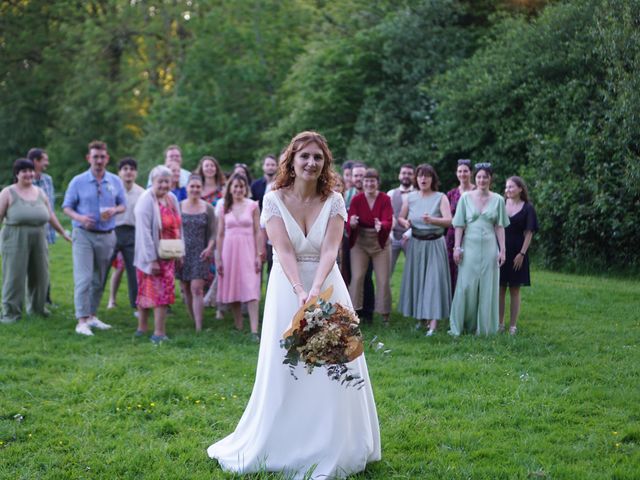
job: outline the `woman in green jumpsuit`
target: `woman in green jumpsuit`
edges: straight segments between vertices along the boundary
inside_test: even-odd
[[[48,261],[48,249],[45,226],[48,221],[64,239],[71,241],[51,209],[45,193],[39,188],[32,184],[34,177],[34,166],[30,160],[18,159],[14,164],[14,185],[5,188],[0,194],[0,222],[4,219],[4,225],[0,234],[0,254],[2,258],[2,313],[0,323],[13,323],[21,317],[26,285],[27,301],[27,310],[29,314],[45,315],[45,301],[49,282]]]
[[[490,191],[492,172],[491,165],[487,163],[480,163],[475,166],[476,190],[464,193],[459,201],[452,224],[455,229],[454,261],[459,265],[458,277],[450,315],[450,334],[458,336],[464,331],[481,335],[490,335],[498,332],[499,306],[499,267],[505,262],[505,236],[504,229],[509,223],[503,197]]]

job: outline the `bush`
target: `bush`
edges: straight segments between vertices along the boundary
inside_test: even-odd
[[[640,255],[633,247],[640,239],[635,223],[640,203],[640,190],[638,186],[638,138],[640,127],[635,119],[639,106],[637,78],[640,44],[637,28],[638,2],[620,2],[612,0],[592,0],[585,2],[567,2],[547,7],[538,18],[531,21],[524,17],[506,19],[496,26],[491,40],[460,66],[441,75],[434,81],[434,93],[437,103],[435,115],[435,137],[441,157],[467,155],[475,160],[492,162],[503,179],[512,174],[521,174],[528,179],[541,223],[541,231],[536,240],[543,262],[548,266],[584,270],[624,268],[638,270]]]

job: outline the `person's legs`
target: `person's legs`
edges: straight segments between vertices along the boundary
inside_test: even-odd
[[[184,301],[187,307],[188,312],[189,316],[192,320],[195,318],[194,315],[193,301],[192,292],[191,288],[192,282],[186,281],[180,281],[180,289],[183,293]]]
[[[235,328],[240,331],[243,329],[243,321],[241,309],[241,302],[234,302],[229,305],[234,319]]]
[[[165,305],[154,307],[154,337],[162,337],[166,336],[166,318],[167,306]]]
[[[29,259],[27,273],[27,312],[30,314],[45,315],[45,307],[49,282],[49,271],[48,248],[46,237],[45,229],[34,230],[30,232],[28,241],[29,245]]]
[[[247,307],[249,316],[251,333],[258,335],[259,313],[259,304],[258,300],[252,300],[247,303]]]
[[[375,306],[375,291],[373,281],[373,266],[371,261],[369,261],[368,264],[364,279],[363,298],[362,311],[362,315],[369,323],[372,319],[373,313]]]
[[[375,243],[377,248],[372,252],[372,257],[373,270],[375,274],[376,284],[378,294],[375,303],[375,310],[382,315],[385,322],[388,322],[391,306],[391,289],[390,285],[391,265],[391,246],[389,241],[383,249],[380,249],[379,244]]]
[[[363,299],[364,278],[369,262],[369,256],[361,245],[362,240],[359,237],[355,244],[351,249],[350,256],[350,263],[351,281],[349,285],[349,291],[354,310],[358,311],[362,309]]]
[[[107,234],[100,234],[94,233],[92,234],[94,256],[92,282],[91,283],[90,302],[91,310],[90,314],[95,316],[97,312],[102,296],[104,289],[106,276],[108,271],[115,246],[116,241],[115,232]]]
[[[125,269],[127,274],[128,290],[129,301],[131,308],[136,308],[137,286],[136,270],[134,264],[135,242],[135,228],[125,228],[121,234],[120,249],[123,257]]]
[[[116,308],[116,302],[117,292],[119,288],[123,274],[125,268],[115,268],[111,276],[110,283],[110,288],[108,304],[107,309]]]
[[[506,293],[507,287],[501,285],[499,292],[499,332],[503,332],[505,328],[504,323],[505,308],[506,300]]]
[[[27,266],[28,252],[24,252],[24,242],[23,235],[19,227],[5,225],[2,230],[1,250],[2,262],[2,321],[8,323],[18,320],[22,314],[22,306],[24,301]]]
[[[148,327],[149,309],[138,307],[138,322],[137,333],[147,333]]]
[[[72,251],[73,263],[74,289],[74,296],[75,314],[79,323],[86,323],[88,317],[94,313],[91,310],[91,290],[94,260],[94,250],[89,235],[94,235],[80,228],[74,228],[73,233]]]
[[[509,288],[510,292],[510,333],[515,335],[517,328],[517,322],[519,314],[521,302],[521,295],[520,286],[512,286]]]
[[[204,303],[203,299],[204,295],[204,279],[195,279],[190,282],[190,289],[185,288],[185,292],[189,290],[190,302],[191,308],[190,312],[195,323],[195,328],[197,332],[202,331],[204,311]]]

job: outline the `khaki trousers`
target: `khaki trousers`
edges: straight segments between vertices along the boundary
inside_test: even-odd
[[[48,249],[45,226],[17,226],[5,225],[2,230],[1,238],[2,272],[2,305],[3,309],[2,318],[5,323],[17,320],[21,317],[26,290],[27,306],[27,313],[44,315],[46,296],[49,280]]]
[[[366,272],[371,259],[376,282],[375,311],[383,315],[388,315],[391,310],[391,295],[390,282],[391,260],[391,248],[389,239],[383,249],[381,248],[378,239],[378,233],[371,229],[359,229],[358,237],[355,244],[350,251],[351,279],[349,290],[353,305],[355,310],[362,310],[364,282]]]

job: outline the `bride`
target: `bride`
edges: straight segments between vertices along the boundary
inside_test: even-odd
[[[247,406],[234,432],[208,448],[208,456],[217,459],[224,470],[240,473],[263,471],[284,472],[289,478],[340,478],[363,470],[368,462],[379,460],[381,455],[378,419],[364,354],[347,365],[365,381],[363,389],[346,387],[328,378],[323,368],[317,368],[309,375],[301,365],[295,379],[283,363],[284,350],[280,348],[279,342],[299,307],[330,285],[334,286],[332,301],[351,307],[349,294],[336,264],[336,259],[347,215],[342,196],[332,191],[332,155],[323,136],[314,132],[302,132],[293,138],[283,155],[272,191],[264,196],[262,222],[274,247],[274,262],[267,287],[262,334],[255,383]]]

